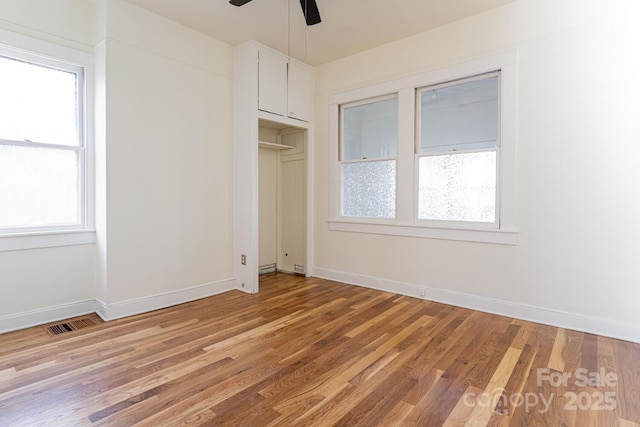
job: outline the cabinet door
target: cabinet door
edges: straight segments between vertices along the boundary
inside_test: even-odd
[[[259,57],[258,82],[258,109],[283,116],[287,116],[287,57],[267,50],[259,50]]]
[[[313,69],[292,59],[289,64],[288,87],[288,116],[299,120],[310,121],[312,113],[313,91],[314,86],[313,75]]]

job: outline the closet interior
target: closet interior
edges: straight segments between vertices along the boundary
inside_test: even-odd
[[[258,226],[258,264],[259,274],[263,274],[278,271],[305,275],[306,253],[306,145],[307,133],[306,129],[296,128],[265,120],[260,120],[258,132],[259,141],[258,182],[259,211]]]

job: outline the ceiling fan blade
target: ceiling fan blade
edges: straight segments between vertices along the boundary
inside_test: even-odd
[[[230,0],[229,3],[235,6],[241,6],[251,1],[252,0]]]
[[[306,21],[307,25],[313,25],[317,24],[321,22],[319,11],[315,0],[300,0],[301,5]]]

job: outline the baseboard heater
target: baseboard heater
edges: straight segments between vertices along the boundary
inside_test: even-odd
[[[294,271],[277,270],[277,267],[275,263],[273,264],[268,264],[257,267],[259,268],[259,275],[261,275],[271,273],[278,271],[283,271],[289,273],[299,274],[304,275],[305,273],[305,269],[304,265],[294,264]]]
[[[268,264],[260,266],[259,267],[259,275],[276,272],[276,264],[274,263],[272,264]]]

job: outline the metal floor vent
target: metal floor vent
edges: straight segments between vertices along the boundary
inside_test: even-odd
[[[93,326],[97,325],[92,319],[88,318],[82,318],[71,321],[60,323],[47,327],[48,332],[52,335],[58,335],[66,333]]]

